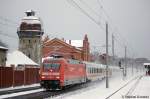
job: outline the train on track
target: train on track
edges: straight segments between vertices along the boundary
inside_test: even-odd
[[[71,59],[57,58],[52,57],[48,57],[44,59],[43,60],[42,65],[40,71],[40,83],[43,88],[47,90],[51,90],[62,89],[67,88],[65,87],[77,84],[85,83],[89,81],[99,80],[105,78],[106,69],[105,65],[92,63],[88,62],[84,62],[76,60]],[[108,76],[111,76],[112,74],[112,68],[108,69]]]

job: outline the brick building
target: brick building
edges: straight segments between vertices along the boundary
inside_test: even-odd
[[[84,40],[67,40],[55,38],[51,40],[47,39],[49,38],[45,38],[44,42],[43,40],[43,46],[42,51],[43,57],[50,56],[54,54],[61,55],[66,58],[71,58],[79,60],[89,61],[90,59],[90,52],[88,39],[87,35],[85,35]]]

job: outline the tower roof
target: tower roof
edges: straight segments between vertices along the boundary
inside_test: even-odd
[[[40,19],[39,18],[34,16],[29,16],[31,17],[24,17],[21,22],[21,23],[32,24],[41,24]]]
[[[22,18],[19,28],[17,29],[17,33],[19,37],[28,37],[39,36],[43,35],[44,32],[43,31],[42,23],[39,17],[35,16],[35,12],[32,10],[27,10],[25,13],[28,15],[26,16],[23,18]]]
[[[35,11],[31,10],[27,10],[25,13],[28,15],[26,16],[34,16],[35,15]]]
[[[40,19],[40,18],[35,16],[35,11],[31,10],[28,10],[25,12],[27,16],[22,19],[21,23],[32,24],[41,24]]]

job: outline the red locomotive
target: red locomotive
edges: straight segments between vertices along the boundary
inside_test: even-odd
[[[81,61],[70,59],[65,59],[60,57],[55,58],[49,57],[50,58],[45,58],[43,61],[43,65],[41,66],[40,75],[41,82],[41,86],[47,90],[51,89],[53,90],[58,89],[62,89],[68,86],[76,84],[84,83],[88,81],[100,80],[101,79],[105,77],[106,71],[106,66],[101,64],[92,63],[88,62],[84,62],[82,63]],[[111,68],[108,70],[109,78],[112,74],[112,70],[117,68]]]
[[[86,82],[86,73],[85,64],[84,64],[77,60],[68,59],[60,58],[48,58],[43,60],[43,66],[41,68],[40,79],[41,77],[41,86],[46,89],[62,89],[67,86]]]

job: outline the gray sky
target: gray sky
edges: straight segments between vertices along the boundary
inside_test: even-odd
[[[75,0],[85,11],[97,21],[98,21],[103,28],[105,28],[105,20],[108,20],[110,26],[109,31],[110,37],[109,35],[110,40],[109,42],[111,46],[111,35],[113,32],[117,40],[115,46],[115,51],[116,55],[120,56],[124,56],[124,51],[123,44],[127,43],[128,51],[128,56],[132,56],[134,54],[135,57],[145,57],[150,59],[150,47],[148,44],[150,41],[150,0],[99,0],[103,6],[110,19],[107,18],[102,10],[99,5],[98,0]],[[91,50],[95,50],[93,46],[101,46],[105,44],[105,31],[91,20],[78,9],[74,7],[65,0],[0,0],[0,16],[14,21],[19,25],[21,19],[25,16],[24,12],[29,9],[35,10],[37,15],[42,19],[44,27],[45,34],[49,34],[51,39],[51,37],[56,37],[68,39],[83,39],[84,35],[87,34],[89,38],[91,46]],[[10,26],[7,21],[0,20],[0,32],[14,36],[17,38],[17,25],[13,26]],[[0,35],[0,40],[8,44],[11,49],[16,49],[18,44],[18,40],[16,39]],[[96,47],[96,50],[100,50],[102,52],[106,51],[104,47]],[[5,23],[7,25],[1,25]],[[87,8],[90,6],[92,8]],[[111,48],[110,51],[111,54]]]

